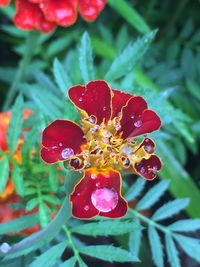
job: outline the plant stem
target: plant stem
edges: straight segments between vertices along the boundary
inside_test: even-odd
[[[70,230],[66,227],[68,226],[63,225],[62,227],[64,231],[65,232],[68,239],[69,243],[70,244],[72,249],[74,253],[74,255],[76,258],[80,266],[82,266],[82,261],[80,256],[79,253],[78,249],[77,249],[75,244],[74,243],[73,239],[72,239]]]
[[[173,236],[174,235],[172,231],[171,231],[166,227],[159,224],[155,222],[149,218],[141,214],[139,211],[135,210],[129,209],[129,212],[135,216],[140,219],[144,222],[149,225],[153,225],[153,226],[166,234]]]
[[[9,89],[7,94],[6,99],[3,106],[3,110],[6,111],[8,110],[14,99],[17,91],[17,88],[19,84],[23,79],[24,74],[26,71],[27,66],[29,63],[31,59],[34,54],[35,49],[38,36],[36,32],[31,32],[27,35],[25,51],[22,58],[20,62],[14,78],[12,83]]]

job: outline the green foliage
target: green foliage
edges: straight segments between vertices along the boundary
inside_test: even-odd
[[[2,160],[1,158],[0,161],[0,168],[1,172],[0,187],[0,192],[1,194],[4,190],[8,180],[9,176],[9,162],[7,157],[5,155]]]

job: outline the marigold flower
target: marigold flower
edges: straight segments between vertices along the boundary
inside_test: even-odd
[[[66,27],[70,26],[75,23],[77,19],[77,15],[78,11],[83,18],[88,21],[94,21],[105,6],[106,4],[106,0],[16,0],[16,12],[14,18],[14,22],[16,26],[24,30],[39,30],[44,33],[47,33],[53,30],[57,26],[61,26]],[[9,4],[11,0],[0,0],[0,6],[5,6]]]
[[[70,199],[72,206],[72,213],[75,217],[82,218],[90,218],[98,215],[106,217],[115,218],[125,215],[127,211],[127,202],[121,195],[121,177],[120,172],[124,171],[142,176],[148,180],[153,180],[156,176],[161,167],[161,161],[154,153],[155,144],[150,138],[144,137],[142,141],[136,137],[147,134],[159,129],[161,125],[160,119],[156,113],[148,108],[145,100],[141,97],[122,92],[118,90],[111,89],[105,81],[91,81],[86,86],[78,85],[69,89],[69,98],[79,111],[82,117],[81,122],[81,127],[72,121],[64,120],[56,120],[46,127],[42,136],[42,143],[41,156],[44,161],[49,164],[55,163],[59,161],[68,161],[71,169],[75,171],[84,171],[83,177],[75,187],[71,194]]]

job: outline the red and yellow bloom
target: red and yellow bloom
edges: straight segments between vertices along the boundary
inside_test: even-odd
[[[140,141],[136,138],[159,129],[161,125],[160,119],[156,113],[148,108],[146,102],[142,97],[133,95],[116,90],[110,88],[105,81],[93,81],[84,86],[78,85],[69,89],[69,98],[79,111],[82,117],[81,122],[81,127],[72,121],[64,120],[56,120],[46,127],[43,133],[41,155],[42,159],[47,163],[51,164],[60,161],[68,161],[71,169],[75,171],[84,171],[83,177],[75,187],[71,194],[70,199],[72,206],[72,213],[75,217],[82,218],[90,218],[97,215],[114,218],[120,217],[126,214],[127,210],[127,202],[121,195],[121,171],[138,174],[149,180],[153,180],[156,176],[161,167],[161,161],[154,153],[155,143],[149,138],[145,137]]]
[[[106,0],[16,0],[16,12],[14,18],[14,22],[16,26],[24,30],[39,30],[44,33],[47,33],[51,31],[57,26],[61,26],[66,27],[70,26],[76,22],[78,12],[87,21],[94,21],[105,6],[106,4]],[[0,0],[0,6],[5,6],[9,4],[11,0]]]

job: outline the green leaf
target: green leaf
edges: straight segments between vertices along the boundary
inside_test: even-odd
[[[190,200],[187,198],[183,199],[177,199],[169,202],[165,204],[156,211],[153,215],[151,219],[157,221],[165,219],[170,217],[178,213],[188,205]]]
[[[12,233],[20,231],[27,228],[31,227],[35,225],[39,222],[39,218],[37,213],[33,213],[35,214],[26,215],[17,219],[13,220],[10,221],[6,223],[0,224],[0,235],[13,232]]]
[[[138,258],[127,251],[123,249],[112,246],[106,245],[98,245],[96,246],[88,246],[79,248],[80,253],[96,258],[110,262],[132,262],[139,261]]]
[[[39,205],[40,202],[39,198],[33,198],[27,202],[26,207],[26,211],[30,211],[34,208]],[[35,190],[34,188],[34,191],[36,194]]]
[[[57,235],[61,228],[63,224],[65,224],[68,219],[70,218],[71,214],[71,208],[69,202],[69,198],[68,193],[64,201],[60,210],[54,219],[50,222],[48,226],[34,234],[13,245],[5,257],[4,260],[6,260],[18,257],[29,253],[42,247],[46,244],[47,244]],[[1,257],[1,252],[0,255]]]
[[[58,188],[57,177],[57,171],[55,167],[56,166],[49,166],[49,174],[48,179],[49,177],[49,183],[51,188],[53,192],[57,192]]]
[[[37,257],[35,261],[30,264],[29,267],[44,267],[48,266],[49,267],[55,266],[57,259],[59,259],[66,247],[66,241],[63,241],[63,242],[52,247],[38,257]]]
[[[64,67],[56,57],[53,63],[53,71],[55,80],[62,94],[63,94],[65,98],[67,94],[67,88],[70,88],[72,85],[72,83],[69,77],[65,68]]]
[[[145,179],[141,178],[138,178],[136,182],[131,186],[125,196],[125,199],[126,197],[127,201],[131,201],[136,199],[140,194],[144,188],[145,187],[145,183],[146,183]]]
[[[181,267],[180,260],[178,254],[178,252],[176,248],[173,240],[170,235],[165,235],[166,248],[169,264],[170,262],[171,267]]]
[[[108,4],[113,8],[129,23],[137,30],[141,33],[144,34],[148,33],[150,30],[149,26],[147,24],[142,16],[126,1],[124,0],[108,0]]]
[[[7,182],[9,178],[9,163],[8,159],[4,154],[3,159],[0,159],[0,174],[1,172],[0,177],[0,192],[1,194],[4,190],[6,186]]]
[[[187,88],[189,91],[194,97],[195,98],[198,100],[200,100],[200,88],[199,84],[197,84],[194,80],[188,79],[186,79],[186,84]]]
[[[24,184],[22,172],[20,166],[16,163],[13,164],[12,175],[12,179],[14,183],[17,194],[22,197],[24,196]]]
[[[50,211],[48,206],[43,202],[42,201],[39,205],[39,213],[40,223],[42,227],[44,227],[48,224],[50,217]]]
[[[80,69],[84,82],[87,83],[92,80],[94,80],[94,73],[93,60],[91,43],[90,38],[87,32],[85,32],[82,37],[79,49],[79,61]]]
[[[173,223],[169,225],[168,226],[169,229],[173,231],[188,232],[193,232],[200,229],[200,219],[186,219],[184,220],[180,220]]]
[[[160,182],[149,190],[144,196],[138,203],[136,207],[137,210],[142,210],[150,208],[151,206],[155,204],[164,193],[167,190],[169,182],[167,181],[162,181]]]
[[[7,133],[7,140],[10,153],[13,153],[16,148],[20,135],[22,131],[23,119],[23,107],[24,103],[22,95],[20,94],[17,98],[13,106],[12,111],[11,119],[9,125]]]
[[[113,62],[105,76],[105,80],[108,80],[113,81],[123,76],[129,72],[134,69],[134,68],[138,63],[144,55],[149,47],[154,38],[156,34],[157,30],[155,30],[146,35],[141,38],[140,38],[134,43],[130,43],[122,52]]]
[[[160,238],[154,226],[150,225],[149,224],[148,230],[148,234],[150,245],[152,256],[154,262],[157,267],[163,267],[164,265],[164,259],[163,250]]]
[[[137,230],[140,228],[139,225],[138,225],[133,222],[116,220],[112,220],[110,221],[102,221],[89,223],[74,227],[70,230],[73,232],[85,235],[93,236],[97,236],[99,235],[103,236],[114,235],[120,235]]]
[[[139,255],[140,248],[142,239],[142,228],[140,223],[138,219],[139,218],[134,218],[135,222],[138,227],[138,229],[137,230],[130,233],[129,236],[129,249],[132,254],[138,257]]]
[[[76,256],[72,257],[68,260],[59,265],[59,267],[74,267],[76,263],[76,257],[74,257]]]
[[[200,240],[194,238],[188,237],[181,235],[176,234],[175,236],[174,236],[176,240],[185,252],[188,255],[197,261],[200,262]]]

